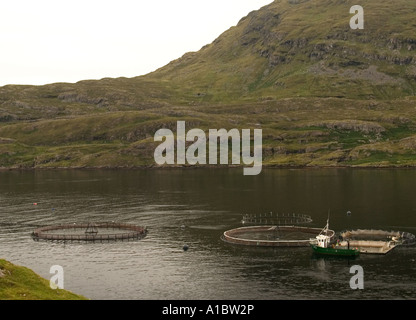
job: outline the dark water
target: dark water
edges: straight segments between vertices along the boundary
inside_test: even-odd
[[[94,299],[336,299],[416,299],[416,247],[398,247],[385,256],[363,255],[354,260],[315,258],[309,248],[253,248],[231,245],[223,242],[220,237],[225,230],[241,226],[242,214],[272,212],[309,214],[313,220],[311,227],[323,227],[330,209],[331,229],[338,231],[351,228],[368,228],[404,231],[416,234],[416,170],[315,169],[311,170],[266,169],[258,176],[243,176],[242,169],[150,170],[148,171],[96,170],[0,172],[0,258],[29,267],[46,279],[52,276],[49,272],[51,265],[62,265],[64,272],[64,288]],[[149,235],[141,241],[107,243],[66,243],[33,241],[30,234],[36,226],[87,221],[118,221],[148,226]],[[352,276],[349,269],[354,264],[364,268],[364,290],[352,290],[349,283]],[[188,251],[183,250],[184,243],[190,247]]]

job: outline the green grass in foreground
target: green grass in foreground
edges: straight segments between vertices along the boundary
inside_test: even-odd
[[[50,288],[49,281],[41,277],[28,268],[20,266],[17,266],[5,260],[0,259],[0,300],[88,300],[84,297],[59,288],[55,290]]]

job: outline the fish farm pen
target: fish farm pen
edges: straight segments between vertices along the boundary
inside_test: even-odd
[[[361,253],[374,254],[386,254],[398,246],[408,246],[416,244],[416,237],[412,234],[407,232],[391,231],[368,229],[358,229],[356,230],[352,230],[341,232],[339,236],[343,239],[348,239],[350,245],[359,248]],[[345,240],[340,243],[345,246]]]
[[[243,216],[242,223],[244,225],[296,225],[306,223],[311,223],[312,221],[311,216],[305,214],[289,213],[277,213],[269,212],[271,213],[253,214],[247,214]]]
[[[322,230],[322,228],[315,228],[296,226],[249,226],[247,227],[242,227],[230,230],[224,232],[221,238],[226,242],[236,244],[250,246],[286,247],[301,247],[310,246],[310,238],[315,238]],[[329,235],[332,239],[336,233],[332,230],[328,230]]]
[[[116,241],[125,241],[142,239],[147,233],[147,228],[145,227],[122,223],[108,222],[102,223],[80,223],[66,224],[46,226],[35,229],[32,233],[32,239],[37,240],[64,241],[87,241],[91,242]]]

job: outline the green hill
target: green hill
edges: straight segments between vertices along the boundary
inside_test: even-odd
[[[75,84],[59,83],[42,86],[5,86],[0,88],[0,167],[12,168],[75,167],[122,167],[153,166],[154,134],[160,128],[176,128],[176,120],[187,120],[187,128],[263,129],[263,165],[279,166],[416,166],[416,95],[416,35],[415,31],[416,2],[412,0],[367,0],[361,4],[364,8],[365,24],[364,30],[353,30],[349,27],[350,9],[357,1],[341,0],[278,0],[252,13],[197,52],[189,53],[150,74],[139,77],[82,81]]]
[[[58,289],[54,290],[50,288],[49,281],[40,277],[31,270],[25,267],[15,265],[5,260],[0,259],[0,300],[87,300],[83,297],[62,289]]]
[[[348,10],[358,1],[334,0],[282,0],[274,2],[258,11],[254,11],[240,21],[237,26],[229,29],[211,44],[206,46],[196,53],[190,53],[162,68],[147,77],[169,82],[186,89],[189,95],[203,96],[203,100],[219,102],[256,101],[259,97],[273,99],[296,97],[318,97],[391,99],[415,95],[416,61],[416,46],[415,23],[416,4],[412,0],[390,1],[364,1],[365,25],[364,30],[352,30],[349,25],[349,21],[352,16]]]

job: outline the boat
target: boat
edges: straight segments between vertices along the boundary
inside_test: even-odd
[[[312,248],[314,253],[318,255],[334,256],[353,257],[360,255],[360,250],[357,248],[350,248],[348,240],[347,242],[348,246],[342,246],[338,243],[331,243],[331,238],[328,234],[329,226],[329,218],[326,225],[315,239],[310,239],[310,244]]]

